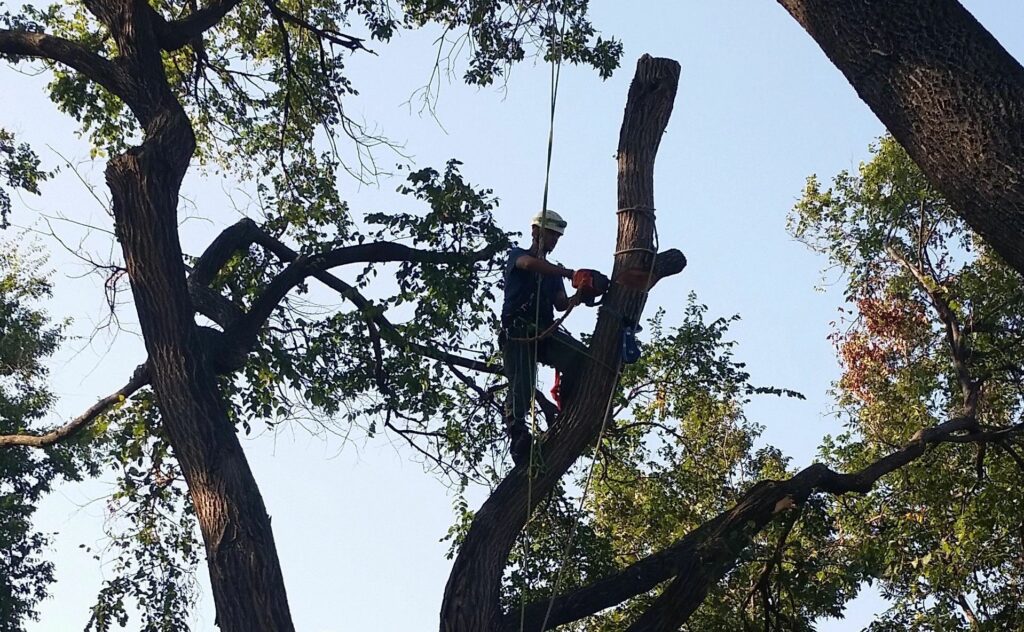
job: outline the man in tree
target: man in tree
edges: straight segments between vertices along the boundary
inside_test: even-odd
[[[599,272],[584,269],[573,270],[548,261],[547,256],[555,247],[568,224],[560,215],[549,209],[534,216],[531,223],[531,245],[527,250],[516,246],[510,250],[504,273],[504,297],[499,344],[503,351],[504,371],[509,383],[505,409],[505,425],[510,437],[513,460],[518,464],[529,458],[531,438],[525,419],[530,410],[536,378],[536,364],[538,360],[567,376],[575,375],[586,351],[584,345],[554,324],[554,310],[567,311],[591,294],[595,286],[607,287],[607,280]],[[571,298],[567,296],[564,285],[565,278],[571,279],[573,288],[579,290]]]

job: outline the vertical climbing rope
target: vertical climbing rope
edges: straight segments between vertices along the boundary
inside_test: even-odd
[[[542,277],[538,275],[535,302],[534,328],[532,332],[533,356],[533,386],[530,402],[530,449],[527,470],[527,517],[524,525],[522,562],[524,579],[529,577],[530,548],[530,532],[534,471],[537,453],[537,403],[536,398],[538,373],[536,364],[539,359],[539,344],[542,336],[538,336]],[[546,157],[545,178],[542,199],[541,223],[542,229],[546,224],[553,149],[553,142],[557,97],[563,51],[561,47],[564,37],[566,18],[564,14],[558,36],[558,48],[551,61],[550,102],[549,130]],[[582,514],[593,479],[600,453],[600,447],[607,429],[608,420],[622,370],[621,357],[615,364],[613,382],[606,404],[595,448],[595,453],[588,470],[580,498],[578,511]],[[563,575],[566,561],[573,551],[579,528],[578,522],[574,525],[564,549],[549,601],[540,630],[546,629]],[[640,312],[646,307],[647,294],[654,276],[655,261],[659,245],[657,229],[655,224],[653,250],[648,250],[652,256]],[[519,631],[525,632],[525,590],[521,599]],[[544,253],[544,230],[538,232],[539,255]],[[628,208],[617,212],[642,211],[653,213],[655,209]],[[551,24],[553,29],[555,19],[552,14]],[[614,253],[623,254],[628,251]]]
[[[613,386],[610,392],[602,418],[601,427],[595,445],[595,452],[589,468],[579,502],[578,513],[583,512],[600,453],[600,447],[606,431],[609,417],[621,374],[622,362],[620,358],[616,365],[615,375],[613,379]],[[572,554],[579,528],[579,520],[574,525],[565,548],[561,556],[562,560],[557,572],[555,581],[552,586],[551,593],[542,623],[538,630],[542,631],[546,629],[564,572],[565,565],[568,558]],[[654,247],[652,253],[652,257],[644,292],[644,299],[640,309],[641,314],[646,306],[646,302],[653,277],[657,252],[659,248],[659,241],[656,224],[654,228]],[[619,209],[618,213],[636,209]],[[648,209],[652,214],[654,209]]]
[[[542,276],[538,274],[535,298],[535,314],[533,336],[533,374],[534,382],[531,394],[530,415],[530,448],[527,469],[527,490],[526,519],[523,532],[523,558],[524,578],[529,576],[530,542],[529,526],[532,521],[531,509],[532,505],[533,481],[537,440],[537,413],[536,390],[538,373],[536,364],[539,358],[540,337],[536,335],[539,328],[540,305],[542,285]],[[547,220],[550,179],[553,151],[553,141],[557,100],[566,18],[563,12],[562,21],[558,34],[557,47],[551,59],[549,130],[547,145],[545,175],[541,211],[541,228],[538,239],[539,255],[544,253],[544,229]],[[524,632],[526,596],[523,592],[520,607],[520,632]],[[550,26],[554,29],[555,15],[551,14]]]

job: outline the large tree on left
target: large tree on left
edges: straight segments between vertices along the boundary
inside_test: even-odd
[[[596,39],[586,17],[586,2],[553,2],[542,8],[502,2],[382,2],[251,0],[213,0],[200,8],[195,1],[86,0],[1,16],[0,54],[16,63],[39,60],[52,68],[51,98],[82,123],[99,152],[109,156],[105,173],[111,195],[114,224],[149,357],[118,396],[151,384],[165,436],[181,469],[204,540],[219,625],[223,630],[290,630],[293,626],[267,509],[240,445],[219,374],[239,369],[290,291],[311,276],[327,279],[326,269],[341,265],[393,261],[412,266],[420,261],[472,271],[475,263],[491,257],[502,235],[488,220],[446,242],[422,233],[419,242],[435,247],[420,249],[354,235],[334,185],[336,172],[347,167],[337,152],[324,151],[315,135],[350,136],[358,143],[372,142],[344,113],[343,95],[354,90],[342,74],[344,55],[364,48],[363,40],[341,32],[358,19],[372,38],[387,41],[396,29],[440,22],[447,30],[464,30],[477,42],[466,79],[485,84],[525,55],[524,42],[539,41],[542,48],[553,42],[554,24],[561,24],[560,55],[611,72],[620,51],[616,42]],[[245,221],[223,233],[191,267],[186,264],[179,239],[179,191],[187,171],[195,162],[231,168],[242,178],[255,177],[273,207],[264,226]],[[226,261],[256,242],[281,257],[282,265],[246,298],[233,302],[207,290]],[[399,334],[367,309],[370,345],[379,353],[381,337],[394,342]],[[413,183],[416,194],[427,199],[438,192],[429,187],[442,176],[432,171]],[[39,446],[76,431],[76,426],[43,436],[26,436],[21,442]],[[367,301],[334,277],[329,283],[357,305]],[[282,244],[290,230],[302,233],[299,255]],[[220,326],[197,326],[197,310]],[[395,230],[410,228],[398,220],[384,225]],[[448,170],[442,189],[458,179]],[[481,199],[460,188],[463,198]]]

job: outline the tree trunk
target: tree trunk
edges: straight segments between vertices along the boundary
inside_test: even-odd
[[[205,543],[219,627],[226,631],[293,630],[270,523],[264,504],[220,395],[210,361],[202,352],[186,287],[176,220],[178,191],[158,148],[164,144],[147,141],[142,146],[111,160],[107,172],[118,229],[147,351],[153,386],[164,426],[187,483]],[[190,140],[180,136],[165,141],[182,144]]]
[[[217,613],[217,625],[227,631],[288,631],[293,629],[270,520],[219,391],[210,359],[203,352],[188,291],[177,227],[177,207],[180,186],[196,144],[187,115],[168,87],[151,20],[152,11],[142,2],[127,0],[123,2],[89,3],[91,10],[107,24],[120,52],[119,62],[132,82],[131,91],[122,95],[144,128],[145,142],[110,160],[105,174],[111,190],[117,236],[123,251],[149,360],[148,365],[163,424],[186,480],[204,539]]]
[[[956,0],[778,0],[808,32],[882,122],[969,225],[1016,270],[1024,274],[1024,68]]]
[[[491,632],[502,627],[504,618],[499,601],[502,576],[512,547],[537,503],[547,496],[585,449],[597,439],[607,412],[607,403],[618,384],[619,350],[623,319],[638,322],[647,293],[615,284],[605,298],[581,380],[573,380],[565,396],[566,406],[554,425],[535,447],[543,467],[535,467],[531,481],[526,467],[516,467],[478,511],[453,566],[442,605],[440,628],[443,632]],[[619,170],[618,217],[618,236],[613,277],[627,269],[652,267],[654,258],[653,170],[655,155],[672,110],[679,74],[678,62],[644,55],[639,61],[629,93],[619,142],[618,159]]]

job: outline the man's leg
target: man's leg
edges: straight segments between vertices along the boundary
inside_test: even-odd
[[[528,459],[531,440],[526,422],[530,409],[536,378],[536,361],[534,355],[534,342],[518,342],[506,340],[503,347],[503,370],[508,382],[508,390],[505,402],[505,417],[504,422],[511,441],[510,449],[514,462],[518,464]],[[524,337],[513,331],[511,337]]]
[[[542,363],[553,367],[562,374],[561,389],[562,394],[569,393],[579,377],[580,371],[588,353],[587,347],[563,330],[558,330],[542,341],[539,351],[539,358]]]

